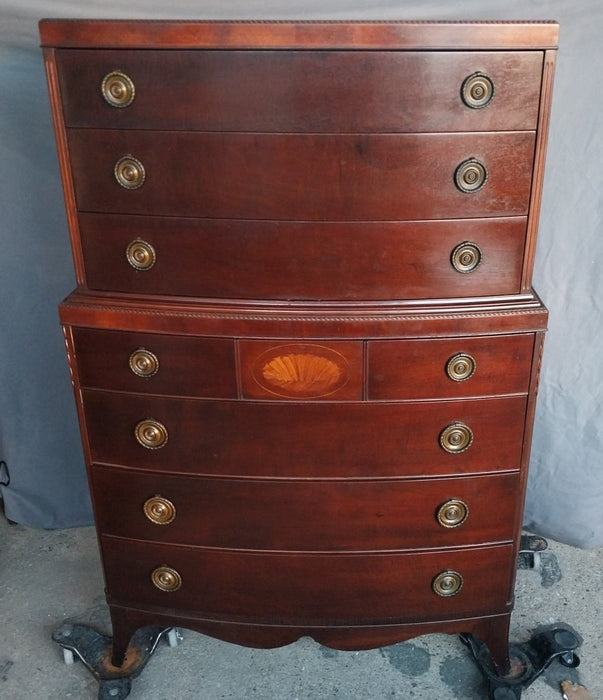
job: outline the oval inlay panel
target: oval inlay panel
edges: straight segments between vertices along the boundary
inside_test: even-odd
[[[253,374],[255,381],[266,390],[279,396],[290,398],[318,398],[332,394],[347,383],[349,374],[347,361],[343,355],[327,347],[313,344],[289,344],[274,347],[260,355],[254,363]]]

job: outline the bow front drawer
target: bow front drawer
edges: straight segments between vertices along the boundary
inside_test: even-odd
[[[101,532],[121,537],[170,543],[253,550],[325,551],[384,550],[452,546],[511,541],[518,506],[519,472],[430,480],[425,479],[381,480],[294,480],[230,479],[177,476],[95,466],[91,473],[95,496],[98,526]]]
[[[484,585],[484,571],[495,572],[497,577],[506,581],[512,576],[513,547],[509,545],[405,554],[391,553],[369,554],[301,554],[247,553],[148,543],[104,536],[101,540],[108,586],[114,601],[135,601],[139,604],[179,608],[259,622],[287,619],[290,625],[330,620],[352,621],[356,624],[375,620],[432,619],[448,615],[505,611],[507,603],[507,587]]]
[[[420,299],[517,293],[520,287],[526,232],[526,217],[493,218],[398,222],[296,222],[199,219],[193,218],[81,213],[79,219],[84,261],[88,286],[96,290],[198,297],[305,300],[323,299],[342,300]],[[455,251],[468,244],[475,246],[479,258],[472,269],[454,267]],[[140,248],[138,261],[136,245]]]
[[[68,137],[77,206],[80,211],[115,213],[240,219],[330,221],[378,221],[524,215],[528,212],[535,138],[534,132],[494,132],[470,134],[366,134],[358,135],[201,133],[79,129],[70,128]]]
[[[67,126],[88,127],[212,131],[289,132],[389,132],[438,131],[528,130],[536,128],[543,55],[541,51],[493,52],[308,51],[247,51],[59,50],[56,57]]]
[[[526,397],[407,403],[368,403],[213,401],[150,397],[86,390],[83,399],[92,460],[97,463],[116,464],[150,470],[200,474],[279,477],[359,477],[457,474],[518,469],[521,461],[526,402]]]

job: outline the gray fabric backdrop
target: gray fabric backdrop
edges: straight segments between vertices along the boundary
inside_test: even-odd
[[[0,238],[0,457],[10,470],[10,485],[0,486],[8,518],[44,529],[89,524],[91,516],[75,412],[55,305],[75,286],[41,54],[38,48],[37,20],[43,16],[169,18],[497,19],[557,19],[562,25],[534,285],[551,310],[538,405],[525,522],[531,529],[568,543],[591,547],[603,544],[603,366],[601,347],[603,320],[603,210],[601,164],[603,160],[601,113],[603,98],[603,3],[599,0],[427,0],[406,2],[354,0],[194,0],[129,0],[128,4],[117,0],[36,0],[3,0],[0,7]],[[7,479],[0,464],[0,482]]]

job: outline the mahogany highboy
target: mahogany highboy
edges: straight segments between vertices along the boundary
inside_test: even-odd
[[[78,287],[60,306],[75,390],[114,631],[114,663],[121,664],[132,632],[148,623],[189,628],[240,644],[266,647],[287,644],[306,634],[337,649],[359,649],[389,644],[428,632],[471,632],[486,641],[501,670],[508,664],[507,640],[546,311],[531,287],[557,35],[556,23],[226,22],[44,20],[41,27]]]

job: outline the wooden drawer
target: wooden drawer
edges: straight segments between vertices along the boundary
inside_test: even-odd
[[[513,536],[518,504],[519,473],[430,480],[368,480],[326,481],[213,479],[155,474],[94,466],[91,472],[97,523],[100,532],[134,539],[237,549],[307,551],[397,550],[411,548],[427,548],[510,541]],[[446,509],[456,507],[461,521],[463,504],[450,504],[452,500],[465,503],[467,515],[456,527],[454,519],[446,518]]]
[[[290,399],[361,400],[363,395],[363,346],[361,342],[349,341],[311,342],[251,340],[241,339],[238,344],[238,356],[241,375],[242,395],[246,398]]]
[[[525,215],[528,209],[534,152],[534,132],[501,132],[450,134],[325,135],[315,134],[301,135],[173,132],[71,129],[67,133],[78,210],[96,212],[240,219],[266,219],[324,221],[430,219]],[[470,159],[478,159],[489,172],[484,187],[474,192],[462,192],[455,184],[455,171]],[[144,182],[135,190],[119,185],[113,171],[124,156],[139,160],[138,173],[145,172]]]
[[[440,402],[390,403],[370,403],[211,401],[148,397],[87,390],[82,393],[92,461],[153,470],[214,475],[285,477],[356,477],[471,473],[518,469],[521,461],[526,397],[517,397]],[[459,423],[466,424],[473,433],[473,443],[464,451],[453,455],[440,447],[440,436],[447,427]],[[149,449],[139,444],[135,435],[136,426],[151,418],[162,424],[168,437],[164,447]]]
[[[221,398],[237,397],[234,351],[234,342],[230,339],[210,338],[79,328],[73,328],[75,352],[81,386],[142,393]]]
[[[152,217],[81,213],[79,219],[87,286],[97,290],[223,298],[368,300],[461,297],[518,293],[520,287],[526,231],[525,217],[404,222],[291,222]],[[481,264],[470,273],[458,272],[451,263],[452,251],[466,241],[474,243],[482,253]],[[147,270],[136,270],[126,259],[127,247],[138,238],[154,248],[155,263]]]
[[[453,398],[464,396],[480,396],[502,394],[527,393],[530,380],[534,339],[532,334],[510,335],[440,339],[373,341],[368,343],[368,398],[381,400],[404,399]]]
[[[249,553],[150,543],[104,536],[101,540],[108,592],[114,601],[198,611],[222,617],[253,621],[285,621],[289,623],[338,622],[420,619],[503,611],[509,599],[513,549],[511,545],[406,554],[388,553],[370,555]],[[450,598],[434,594],[432,583],[439,573],[452,570],[458,572],[463,582],[460,592]],[[169,592],[157,589],[150,578],[158,567],[170,567],[181,577],[181,586],[177,591]],[[485,573],[498,579],[498,585],[484,585]]]
[[[380,132],[511,130],[535,129],[542,67],[542,52],[482,52],[316,51],[242,51],[58,50],[57,62],[65,120],[68,126],[118,128],[218,131],[299,132]],[[103,98],[102,85],[104,77],[117,69],[127,75],[134,85],[134,99],[128,107],[114,108]],[[469,108],[460,97],[465,79],[478,72],[488,74],[494,85],[494,99],[484,108]]]

